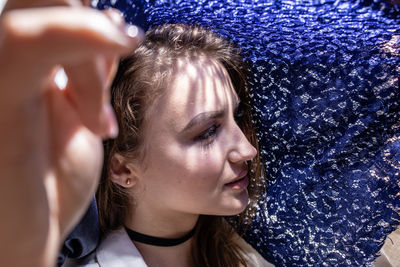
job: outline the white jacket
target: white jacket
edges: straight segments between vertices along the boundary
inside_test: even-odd
[[[125,229],[122,228],[111,233],[103,240],[95,251],[83,259],[75,260],[67,259],[63,266],[64,267],[74,267],[78,266],[95,267],[147,267],[147,265],[144,261],[143,258],[126,233]],[[256,251],[248,244],[244,240],[238,236],[238,244],[242,247],[245,252],[245,257],[247,258],[249,267],[269,267],[274,266],[263,259],[260,254]]]

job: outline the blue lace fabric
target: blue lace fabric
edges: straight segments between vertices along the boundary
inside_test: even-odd
[[[146,29],[158,24],[182,22],[207,26],[241,46],[251,66],[250,80],[254,113],[259,135],[262,157],[266,167],[267,192],[260,200],[258,212],[245,239],[268,260],[278,266],[359,266],[370,265],[375,258],[387,235],[399,225],[400,179],[400,106],[399,99],[400,41],[400,8],[388,1],[377,0],[373,1],[290,0],[274,1],[222,0],[174,1],[95,0],[91,3],[99,9],[114,7],[123,11],[127,20]]]

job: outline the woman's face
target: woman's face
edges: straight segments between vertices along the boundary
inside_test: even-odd
[[[221,215],[233,215],[242,212],[247,205],[249,200],[247,188],[249,182],[247,176],[248,171],[246,161],[253,159],[256,155],[257,151],[248,141],[235,121],[235,114],[239,101],[226,71],[221,65],[210,60],[205,59],[197,61],[180,60],[175,75],[165,93],[155,104],[149,116],[145,137],[146,141],[145,156],[144,163],[137,170],[138,181],[136,185],[135,205],[150,210],[162,212],[170,211],[194,214]]]

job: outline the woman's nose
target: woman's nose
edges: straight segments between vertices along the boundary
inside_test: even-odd
[[[235,137],[237,137],[232,140],[233,141],[233,145],[231,150],[229,152],[228,158],[232,163],[243,162],[251,160],[257,155],[257,151],[255,147],[250,143],[244,134],[238,126],[236,124],[236,130]]]

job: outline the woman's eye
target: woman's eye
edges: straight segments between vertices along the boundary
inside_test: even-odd
[[[203,132],[198,136],[196,138],[197,141],[207,142],[208,141],[213,141],[210,139],[213,139],[217,133],[218,129],[221,126],[219,125],[213,125],[205,131]]]
[[[234,118],[236,122],[237,123],[241,122],[245,114],[245,112],[243,108],[244,107],[239,107],[235,110],[234,117]]]

